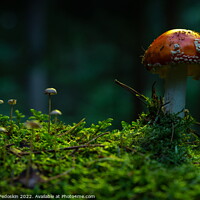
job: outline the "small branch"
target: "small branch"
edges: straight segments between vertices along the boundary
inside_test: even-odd
[[[84,117],[83,119],[74,126],[69,130],[65,132],[58,135],[58,137],[60,137],[66,134],[69,134],[70,133],[78,127],[85,119]]]
[[[167,102],[163,104],[162,103],[161,108],[169,104],[171,102]]]
[[[147,105],[146,100],[147,99],[143,96],[145,95],[140,94],[139,92],[125,84],[121,82],[116,79],[115,78],[115,83],[116,83],[127,90],[133,94],[141,101],[146,105]]]
[[[155,87],[156,82],[154,82],[152,86],[152,99],[157,99],[157,97]]]
[[[86,145],[94,141],[98,138],[105,135],[110,133],[111,132],[106,132],[104,133],[103,133],[97,136],[86,143],[84,144]]]
[[[172,122],[172,130],[171,143],[172,143],[174,136],[174,124]]]
[[[62,173],[52,177],[39,181],[42,182],[40,183],[47,182],[60,178],[69,174],[74,168],[72,168]]]
[[[22,151],[14,147],[10,147],[9,150],[9,152],[19,157],[21,157],[21,155]]]
[[[198,125],[199,126],[200,126],[200,122],[194,122],[194,124]]]
[[[200,143],[200,141],[193,141],[191,142],[186,142],[186,144],[195,144],[193,145]]]
[[[89,141],[84,144],[87,145],[92,142],[94,141],[98,138],[102,136],[110,133],[111,132],[106,132],[104,133],[103,133],[99,135],[94,138],[93,138]],[[70,154],[70,156],[75,154],[73,153],[75,153],[80,149],[76,149]]]
[[[105,145],[96,144],[92,144],[90,145],[85,145],[73,146],[69,147],[61,148],[57,150],[52,149],[48,150],[38,151],[33,152],[33,154],[40,154],[45,153],[49,153],[65,150],[70,150],[82,148],[93,147],[104,147]],[[20,155],[28,155],[32,152],[22,152],[20,153],[18,154]]]
[[[11,144],[7,144],[6,147],[7,148],[16,144],[12,143]]]

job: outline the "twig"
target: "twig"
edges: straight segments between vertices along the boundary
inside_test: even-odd
[[[16,144],[12,143],[11,144],[7,144],[6,147],[7,148]]]
[[[200,122],[195,122],[193,123],[200,126]]]
[[[109,134],[109,132],[104,132],[106,133],[103,133],[99,135],[94,138],[93,138],[89,141],[84,144],[86,145],[92,142],[98,138],[104,135]],[[76,149],[69,155],[71,156],[75,154],[73,153],[75,153],[80,149]]]
[[[186,142],[186,144],[196,144],[200,143],[200,141],[194,141],[190,142]]]
[[[171,102],[167,102],[163,104],[162,103],[161,108],[165,106]]]
[[[58,135],[58,137],[62,136],[66,134],[69,134],[70,133],[78,127],[85,119],[84,117],[83,119],[74,126],[69,130],[65,132]]]
[[[172,122],[172,130],[171,143],[173,141],[174,133],[174,124]]]
[[[10,152],[15,155],[19,157],[21,157],[21,152],[22,154],[21,150],[18,149],[14,147],[10,147],[9,149],[9,153]]]
[[[72,168],[62,173],[52,177],[39,181],[41,182],[48,182],[59,178],[69,174],[74,168]]]
[[[152,99],[157,99],[158,98],[156,94],[156,90],[155,87],[156,81],[155,81],[152,86]]]
[[[146,105],[147,105],[146,100],[146,98],[144,96],[134,89],[125,84],[121,82],[116,79],[115,78],[115,83],[116,83],[127,90],[133,94],[141,101]]]
[[[96,144],[93,144],[89,145],[84,145],[74,146],[62,148],[56,150],[52,149],[48,150],[38,151],[33,152],[33,154],[39,154],[46,153],[50,152],[48,153],[55,152],[65,150],[70,150],[82,148],[93,147],[105,147],[105,145]],[[20,153],[18,154],[20,155],[28,155],[32,152],[22,152]]]
[[[86,145],[94,141],[98,138],[105,135],[110,133],[111,132],[107,132],[103,133],[99,135],[94,138],[93,138],[89,141],[86,143],[84,144]]]

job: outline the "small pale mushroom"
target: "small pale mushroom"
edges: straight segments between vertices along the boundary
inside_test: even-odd
[[[17,103],[17,100],[15,99],[10,99],[9,98],[8,103],[11,107],[10,112],[10,121],[12,121],[13,115],[13,111],[14,105],[18,104]],[[11,126],[11,131],[12,129],[12,124]]]
[[[56,109],[52,111],[51,110],[50,115],[54,115],[55,117],[55,124],[57,121],[57,117],[58,115],[62,115],[62,112],[60,110]]]
[[[30,121],[25,122],[25,127],[29,129],[37,129],[42,128],[41,124],[38,122],[40,121],[34,120]]]
[[[9,99],[8,102],[8,104],[12,105],[16,105],[17,101],[16,99]]]
[[[3,133],[1,132],[6,133],[7,131],[4,127],[0,127],[0,132]]]
[[[143,57],[142,62],[148,70],[155,74],[159,74],[161,78],[164,78],[165,82],[165,90],[164,99],[166,104],[165,108],[165,112],[170,113],[179,113],[180,118],[184,116],[185,102],[186,96],[186,92],[187,76],[192,76],[197,81],[200,77],[200,34],[196,32],[190,30],[182,29],[174,29],[166,32],[161,35],[156,39],[152,43],[146,51]]]
[[[62,112],[60,110],[56,109],[50,112],[52,113],[49,114],[54,115],[62,115]]]
[[[44,93],[48,95],[49,99],[48,100],[48,114],[49,118],[48,123],[48,133],[50,133],[50,127],[51,115],[50,115],[52,103],[51,101],[51,97],[52,95],[56,95],[57,93],[56,89],[54,88],[49,88],[45,89]]]
[[[48,95],[56,95],[57,93],[56,89],[54,88],[49,88],[45,89],[44,93]]]

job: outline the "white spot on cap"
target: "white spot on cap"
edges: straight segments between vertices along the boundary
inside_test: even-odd
[[[180,45],[176,43],[174,45],[174,50],[171,51],[172,56],[173,55],[182,53],[181,52],[180,49]]]
[[[171,51],[172,55],[179,54],[180,52],[179,48],[178,50],[174,51]]]
[[[194,44],[195,46],[197,51],[200,52],[200,39],[196,39],[194,40]]]
[[[174,44],[174,50],[176,50],[180,48],[180,45],[178,44]]]

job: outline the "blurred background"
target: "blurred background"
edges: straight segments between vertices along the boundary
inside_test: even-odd
[[[138,99],[114,83],[115,78],[142,93],[150,97],[152,84],[156,81],[156,89],[159,95],[163,95],[163,81],[156,75],[150,74],[141,63],[141,57],[154,39],[167,30],[177,28],[182,28],[194,30],[200,33],[200,0],[142,0],[138,1],[128,0],[119,1],[97,0],[19,0],[0,0],[0,99],[4,100],[5,104],[0,105],[1,114],[9,114],[9,106],[7,100],[13,98],[17,99],[19,103],[14,107],[29,117],[31,108],[47,113],[47,97],[44,93],[45,88],[50,87],[57,88],[58,94],[53,99],[52,108],[61,110],[63,114],[61,118],[66,123],[78,122],[85,117],[88,124],[109,118],[114,118],[113,126],[118,128],[122,120],[129,122],[136,119],[145,108]],[[200,88],[200,82],[188,78],[187,106],[194,117],[200,120],[199,108]]]

